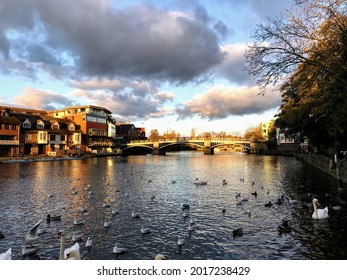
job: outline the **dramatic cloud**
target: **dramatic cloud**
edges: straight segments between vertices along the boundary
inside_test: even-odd
[[[74,101],[62,95],[55,93],[51,91],[42,90],[31,88],[26,88],[21,95],[16,96],[13,101],[13,103],[19,106],[35,109],[44,110],[52,110],[65,107],[74,105]]]
[[[28,0],[22,5],[15,5],[12,0],[4,0],[0,6],[1,15],[6,15],[0,17],[0,59],[3,63],[3,71],[8,70],[25,73],[21,68],[30,67],[33,73],[41,71],[57,76],[65,75],[81,79],[85,76],[106,78],[118,76],[127,77],[137,77],[182,83],[190,81],[208,73],[213,67],[222,61],[223,55],[219,46],[217,33],[209,26],[209,17],[205,8],[199,8],[193,17],[177,12],[169,12],[158,10],[151,6],[135,6],[127,9],[119,10],[114,9],[109,1],[64,0],[58,1]],[[15,62],[22,62],[17,68]]]
[[[69,96],[82,99],[87,101],[91,104],[107,107],[114,115],[122,119],[144,119],[162,117],[168,114],[172,114],[175,110],[164,107],[167,102],[172,102],[174,99],[174,94],[170,92],[160,91],[155,85],[148,82],[140,81],[131,81],[126,79],[122,80],[98,80],[94,78],[90,80],[82,82],[70,81],[77,89],[69,93]]]
[[[246,85],[250,86],[255,84],[253,77],[249,75],[245,68],[245,52],[247,48],[247,44],[229,44],[222,47],[223,51],[225,54],[225,59],[223,63],[216,68],[218,76],[223,77],[229,81],[235,84],[242,85]]]
[[[251,88],[245,87],[240,88],[220,86],[212,88],[205,93],[194,97],[189,101],[175,109],[181,118],[196,116],[199,116],[203,118],[207,118],[211,120],[216,119],[222,119],[231,115],[240,116],[265,112],[266,111],[278,107],[280,104],[280,96],[274,92],[270,93],[265,96],[259,95],[257,94],[259,90],[256,86]]]

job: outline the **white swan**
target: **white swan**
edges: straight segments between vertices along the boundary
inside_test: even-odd
[[[27,240],[25,241],[32,241],[37,239],[38,237],[39,232],[37,231],[39,231],[39,227],[42,221],[41,219],[40,221],[33,226],[27,234],[25,239]]]
[[[12,258],[12,250],[10,247],[5,253],[1,253],[0,256],[0,260],[11,260]]]
[[[61,238],[60,247],[60,251],[59,260],[79,260],[81,259],[79,249],[79,245],[77,242],[71,247],[64,250],[66,238],[65,230],[60,233]]]
[[[124,247],[118,243],[117,242],[113,248],[113,253],[118,254],[125,253],[127,251],[125,247]]]
[[[323,209],[319,209],[318,210],[317,205],[319,205],[318,199],[314,198],[312,201],[313,207],[314,207],[314,211],[312,215],[312,218],[315,219],[324,219],[329,217],[328,212],[328,207],[326,207]]]

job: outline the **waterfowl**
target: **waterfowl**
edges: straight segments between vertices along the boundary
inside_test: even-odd
[[[89,211],[89,209],[90,208],[81,206],[80,209],[81,212],[84,213]]]
[[[223,208],[222,211],[223,214],[227,213],[226,212],[226,208]]]
[[[150,229],[151,228],[145,227],[143,224],[141,228],[141,233],[144,234],[149,234],[151,232]]]
[[[64,250],[66,238],[66,234],[65,231],[63,231],[59,233],[60,237],[60,249],[59,260],[78,260],[82,259],[80,258],[79,245],[77,241],[72,247],[71,247]]]
[[[77,219],[79,220],[74,219],[74,225],[82,225],[84,223],[84,219],[82,217],[81,219]]]
[[[188,231],[191,232],[195,230],[194,224],[189,224],[188,227]]]
[[[40,232],[38,232],[40,224],[41,224],[42,220],[41,220],[33,226],[27,234],[25,239],[27,240],[25,241],[32,241],[38,238],[38,233]]]
[[[182,216],[186,218],[187,217],[189,216],[189,211],[186,209],[184,209],[182,215]]]
[[[235,230],[233,230],[233,237],[239,237],[243,235],[243,228],[241,227]]]
[[[92,239],[90,238],[92,237],[88,237],[86,242],[85,247],[89,247],[87,248],[92,247],[93,243]]]
[[[165,256],[162,254],[158,254],[155,256],[155,260],[166,260]]]
[[[79,249],[79,244],[77,241],[73,246],[69,248],[64,251],[66,261],[67,260],[79,260],[81,259]]]
[[[257,197],[257,192],[255,191],[256,192],[252,192],[251,195],[255,195],[253,196]]]
[[[119,211],[115,210],[117,209],[112,209],[112,212],[111,210],[112,215],[120,214],[119,213]]]
[[[37,250],[37,247],[35,246],[23,246],[22,249],[22,257],[28,256],[36,254]]]
[[[317,205],[319,205],[318,199],[314,198],[313,198],[312,202],[314,209],[314,213],[313,211],[312,218],[315,219],[324,219],[329,217],[328,212],[328,207],[326,207],[323,209],[319,209],[318,210]]]
[[[118,243],[117,242],[113,248],[113,253],[117,254],[121,254],[126,252],[127,251],[125,247],[124,247]]]
[[[194,225],[195,223],[195,219],[194,218],[190,218],[189,223],[190,225]]]
[[[5,252],[0,254],[0,260],[11,260],[12,258],[12,249],[10,248]]]
[[[178,238],[177,245],[180,246],[184,245],[185,243],[185,239],[179,236]]]
[[[61,220],[61,215],[57,215],[53,216],[49,214],[48,213],[46,219],[48,224],[49,223],[52,221],[57,221]]]
[[[103,205],[104,208],[106,208],[110,207],[110,204],[106,202],[104,202]]]
[[[266,206],[264,207],[271,207],[273,205],[271,201],[270,201],[264,205]]]
[[[79,234],[73,233],[71,239],[73,242],[77,242],[82,240],[82,234]]]
[[[133,210],[131,216],[133,218],[140,218],[140,215],[139,214],[134,212]]]
[[[191,205],[185,203],[182,205],[182,209],[185,210],[189,210],[190,206]]]
[[[107,228],[111,226],[111,221],[104,221],[104,227]]]

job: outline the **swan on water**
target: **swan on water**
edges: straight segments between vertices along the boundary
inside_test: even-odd
[[[39,227],[42,221],[41,219],[40,221],[33,226],[27,234],[25,239],[27,240],[25,241],[32,241],[37,239],[38,237],[39,231]]]
[[[0,260],[11,260],[12,258],[12,249],[10,248],[5,252],[0,254]]]
[[[314,198],[313,198],[312,202],[314,209],[314,213],[313,211],[312,218],[315,219],[324,219],[329,217],[328,212],[328,207],[326,207],[323,209],[321,209],[317,208],[317,205],[319,205],[318,199]]]
[[[66,235],[65,231],[63,231],[59,233],[60,237],[60,249],[59,260],[79,260],[81,259],[80,255],[79,246],[78,242],[77,242],[71,247],[64,250],[65,247]]]

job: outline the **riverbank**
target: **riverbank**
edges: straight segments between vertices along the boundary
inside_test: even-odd
[[[339,180],[344,183],[347,184],[347,161],[343,160],[337,159],[337,162],[334,162],[334,158],[326,156],[320,154],[304,153],[295,153],[295,157],[298,159],[303,161],[315,167]]]
[[[33,156],[27,155],[29,156],[19,157],[0,157],[0,164],[20,163],[33,162],[49,161],[66,160],[74,160],[83,159],[83,157],[79,157],[61,156],[54,157],[52,156],[45,156],[47,155],[41,156]]]

